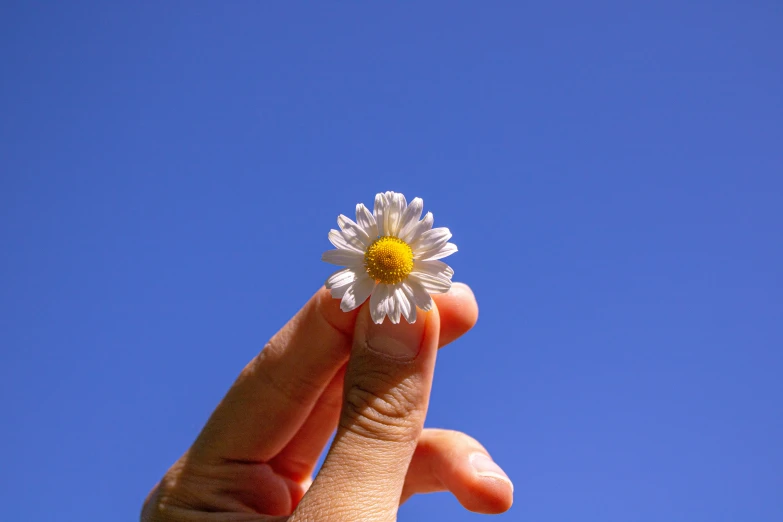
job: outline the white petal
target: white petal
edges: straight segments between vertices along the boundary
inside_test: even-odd
[[[342,299],[347,291],[354,285],[352,284],[348,284],[340,287],[331,288],[330,291],[332,298],[337,299]]]
[[[337,221],[342,231],[343,235],[347,240],[351,241],[351,238],[356,238],[365,249],[371,244],[370,238],[362,227],[344,215],[339,215]]]
[[[397,294],[397,298],[399,302],[402,315],[410,325],[416,322],[416,307],[412,292],[409,286],[405,283],[401,283],[395,291]]]
[[[414,256],[418,257],[439,249],[446,244],[452,235],[448,228],[444,227],[439,227],[423,233],[414,243],[410,245],[413,250]]]
[[[413,273],[422,272],[437,277],[445,277],[449,279],[453,277],[454,272],[452,268],[442,261],[432,260],[425,261],[415,260],[413,266]]]
[[[423,311],[428,311],[433,308],[434,304],[429,294],[419,282],[409,277],[405,284],[410,288],[416,305]]]
[[[421,284],[426,291],[431,294],[446,293],[450,288],[452,284],[451,280],[444,277],[433,276],[422,272],[415,272],[408,275],[408,281],[413,280]]]
[[[340,307],[344,312],[350,311],[360,306],[371,294],[375,285],[375,282],[365,274],[358,277],[357,279],[343,295]]]
[[[403,239],[419,221],[423,208],[423,200],[420,198],[414,198],[404,211],[400,221],[400,225],[398,235],[399,238]]]
[[[389,286],[387,290],[388,295],[386,299],[386,303],[385,307],[389,318],[392,324],[399,324],[400,315],[398,312],[398,307],[396,299],[395,299],[393,286]]]
[[[379,237],[387,235],[385,225],[386,216],[388,212],[387,208],[389,203],[384,193],[379,193],[375,195],[374,210],[373,214],[377,224],[378,232]]]
[[[336,265],[351,267],[359,267],[363,266],[364,260],[364,254],[352,250],[339,249],[335,250],[331,250],[327,251],[322,254],[322,261]]]
[[[352,245],[355,249],[359,249],[363,253],[366,251],[370,244],[369,240],[370,239],[362,236],[367,236],[362,232],[361,236],[357,234],[358,225],[356,229],[346,228],[347,229],[339,232],[348,244]]]
[[[398,285],[390,285],[389,290],[389,297],[387,301],[387,307],[390,311],[389,315],[390,319],[393,324],[399,324],[402,310],[402,303],[400,297],[404,299],[404,295]]]
[[[377,324],[381,324],[386,314],[386,299],[388,295],[387,285],[383,284],[377,284],[372,292],[370,299],[370,311],[373,321]]]
[[[331,229],[328,235],[329,240],[336,248],[346,250],[357,252],[363,255],[365,250],[361,247],[361,243],[351,240],[346,239],[342,232],[337,230]]]
[[[389,318],[392,323],[395,324],[393,320],[394,310],[394,305],[393,286],[386,285],[386,295],[382,303],[382,307],[385,311],[385,313]]]
[[[432,227],[434,222],[434,218],[431,212],[428,212],[422,220],[415,225],[406,233],[405,237],[399,237],[411,246],[424,232],[429,231]]]
[[[400,221],[406,206],[406,202],[403,194],[391,192],[389,211],[386,217],[386,223],[385,230],[387,235],[394,236],[398,235],[400,227]]]
[[[345,268],[334,273],[328,278],[325,284],[326,288],[329,289],[340,287],[353,283],[358,278],[359,274],[354,270],[350,268]]]
[[[356,212],[357,224],[362,228],[373,242],[378,236],[378,230],[375,218],[374,217],[364,204],[359,203],[356,207]]]
[[[431,250],[428,252],[420,255],[419,259],[425,261],[441,259],[450,255],[458,251],[457,246],[453,243],[447,243],[437,250]]]

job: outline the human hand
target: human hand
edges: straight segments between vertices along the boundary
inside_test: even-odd
[[[457,431],[422,429],[429,399],[437,348],[457,339],[474,325],[479,311],[470,288],[456,282],[448,293],[433,296],[437,306],[411,324],[374,324],[366,307],[344,314],[327,290],[321,289],[243,370],[219,405],[190,449],[173,465],[148,496],[142,511],[141,522],[198,521],[378,522],[395,520],[399,505],[415,494],[449,490],[470,511],[492,514],[506,511],[512,503],[512,484],[475,439]],[[319,457],[336,427],[336,436],[315,481],[311,477]]]

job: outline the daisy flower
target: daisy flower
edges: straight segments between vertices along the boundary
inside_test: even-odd
[[[371,315],[374,322],[380,324],[387,315],[395,325],[403,315],[409,324],[416,321],[417,306],[426,312],[434,306],[430,294],[444,293],[451,289],[453,270],[440,259],[457,252],[456,244],[448,242],[452,235],[447,227],[433,228],[433,214],[428,212],[422,220],[423,200],[415,197],[409,205],[404,196],[394,191],[376,194],[373,213],[360,203],[356,207],[356,222],[341,214],[337,220],[340,230],[330,230],[328,237],[336,249],[325,252],[322,257],[324,262],[347,267],[331,275],[325,284],[333,297],[341,299],[341,309],[347,312],[357,308],[369,297]]]

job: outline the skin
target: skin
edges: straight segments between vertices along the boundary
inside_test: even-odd
[[[480,443],[462,432],[423,428],[438,350],[474,327],[479,312],[473,293],[466,285],[455,283],[447,294],[433,295],[436,305],[430,312],[419,312],[416,324],[374,325],[366,304],[349,314],[339,310],[339,300],[332,299],[327,290],[321,288],[242,371],[193,444],[151,491],[142,510],[141,521],[278,521],[375,522],[396,520],[399,505],[415,494],[450,490],[464,507],[477,513],[496,514],[511,508],[514,487]],[[333,432],[335,437],[317,477],[312,477],[318,458]],[[478,470],[471,462],[484,462]]]

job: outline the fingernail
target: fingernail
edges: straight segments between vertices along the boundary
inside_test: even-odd
[[[459,282],[453,282],[453,283],[449,290],[449,293],[460,294],[464,294],[473,296],[475,300],[475,296],[471,288],[467,284]]]
[[[426,314],[421,314],[416,322],[412,324],[405,323],[393,324],[387,317],[382,324],[370,323],[367,332],[367,346],[370,350],[390,358],[401,361],[413,360],[419,353],[426,322]]]
[[[513,492],[513,484],[502,468],[495,463],[491,458],[482,453],[472,453],[469,459],[476,472],[479,476],[495,478],[502,480],[510,484]]]

